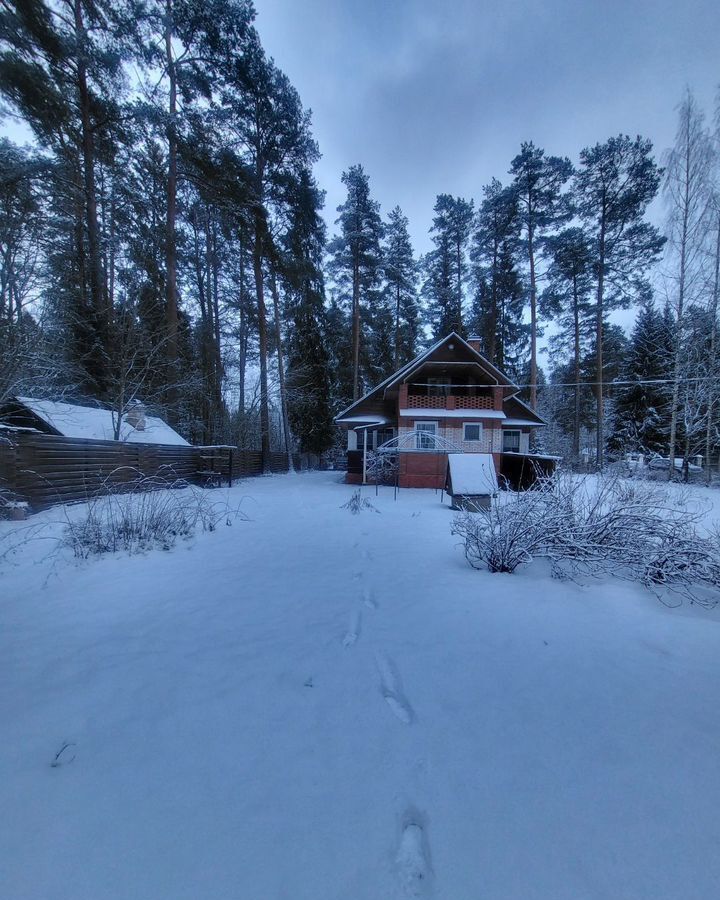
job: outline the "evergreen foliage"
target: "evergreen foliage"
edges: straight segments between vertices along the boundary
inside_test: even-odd
[[[482,353],[500,369],[506,367],[516,372],[522,365],[527,342],[528,329],[523,320],[524,296],[517,261],[519,230],[516,195],[513,190],[503,187],[496,178],[483,189],[483,201],[478,211],[472,249],[474,294],[471,316],[471,328],[481,339]]]
[[[467,252],[472,231],[473,217],[473,202],[446,194],[439,194],[436,200],[431,231],[434,248],[424,259],[425,281],[423,292],[428,306],[428,318],[435,338],[439,338],[453,331],[462,335],[466,334],[463,322],[466,287],[468,279],[468,265]]]
[[[617,453],[632,451],[648,453],[663,453],[667,446],[669,414],[671,394],[669,383],[672,364],[672,331],[667,320],[651,300],[647,300],[639,310],[628,348],[627,360],[621,371],[622,380],[636,383],[623,386],[618,390],[613,412],[613,427],[608,439],[608,449]]]
[[[377,316],[375,306],[379,300],[382,273],[380,244],[383,232],[379,203],[371,198],[368,176],[361,165],[353,165],[341,177],[347,191],[346,201],[338,207],[339,216],[336,222],[341,230],[331,241],[328,248],[330,254],[329,271],[333,279],[338,299],[349,315],[351,338],[352,378],[352,399],[356,399],[374,383],[372,345],[379,346],[377,330],[387,328],[387,317]],[[369,330],[375,339],[368,347],[367,334]]]

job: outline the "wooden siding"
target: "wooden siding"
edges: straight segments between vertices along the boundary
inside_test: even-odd
[[[205,479],[201,473],[216,472],[225,480],[255,476],[264,473],[261,451],[245,451],[229,447],[201,447],[141,444],[79,439],[0,428],[0,492],[28,502],[33,510],[45,509],[56,504],[81,501],[105,493],[137,489],[139,477],[162,480],[179,479],[200,485]],[[265,471],[274,473],[287,472],[290,468],[289,453],[270,453]],[[303,461],[298,454],[293,454],[293,462],[296,469],[302,468]]]

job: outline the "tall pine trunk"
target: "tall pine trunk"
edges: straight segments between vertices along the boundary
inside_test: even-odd
[[[596,465],[601,472],[604,465],[604,422],[603,379],[603,311],[606,240],[605,229],[605,211],[603,207],[600,229],[599,245],[597,294],[596,299],[596,438]]]
[[[166,360],[167,364],[166,383],[166,396],[169,416],[172,422],[177,421],[176,404],[177,400],[178,336],[178,316],[176,262],[177,171],[177,140],[176,127],[177,105],[177,74],[174,61],[172,44],[173,32],[173,0],[165,0],[165,62],[169,83],[168,116],[168,162],[165,258],[166,266],[166,327],[167,331]]]
[[[577,277],[573,276],[573,306],[574,340],[573,356],[574,370],[574,407],[573,430],[573,456],[575,461],[579,459],[580,451],[580,338],[579,305],[577,282]]]
[[[221,337],[219,291],[219,266],[217,242],[217,221],[213,215],[212,220],[212,247],[211,266],[210,270],[212,275],[211,283],[212,291],[213,323],[214,327],[213,336],[214,368],[214,392],[216,408],[214,425],[216,436],[221,433],[224,428],[224,411],[222,391],[224,373],[223,369]]]
[[[284,361],[283,357],[281,325],[280,306],[276,275],[274,267],[271,267],[271,291],[273,300],[275,336],[277,353],[279,388],[281,411],[285,448],[286,453],[291,454],[291,435],[289,423]]]
[[[530,275],[530,298],[531,328],[530,334],[531,340],[530,375],[530,405],[535,410],[537,406],[537,288],[534,249],[534,230],[532,224],[532,211],[529,209],[528,236],[528,244]]]
[[[713,285],[710,308],[711,318],[711,334],[709,368],[708,404],[705,447],[706,483],[710,485],[712,477],[711,458],[713,415],[715,396],[716,360],[717,326],[718,302],[720,298],[720,207],[715,214],[716,233],[715,238]]]
[[[264,294],[264,285],[262,265],[263,261],[263,246],[264,224],[262,210],[260,206],[262,194],[262,163],[258,160],[256,170],[256,185],[257,195],[254,213],[253,268],[257,303],[260,376],[260,419],[262,462],[263,472],[268,471],[270,463],[270,431],[268,377],[268,346],[267,313]]]
[[[454,329],[458,334],[462,334],[462,246],[459,239],[456,243],[457,284],[457,288],[456,309],[454,318],[456,319]]]
[[[681,375],[682,349],[682,336],[684,321],[684,314],[687,262],[688,225],[689,215],[689,191],[690,185],[688,168],[690,156],[686,155],[686,173],[680,243],[680,265],[678,285],[678,298],[673,360],[673,383],[669,451],[668,479],[672,480],[674,473],[674,463],[676,452],[678,410]]]
[[[400,307],[401,291],[399,281],[396,286],[395,326],[394,357],[394,370],[397,371],[400,365],[399,361],[400,359]]]
[[[238,358],[238,411],[242,420],[245,413],[246,376],[249,334],[249,328],[245,294],[245,266],[244,243],[241,235],[239,241],[239,264],[240,268],[239,279],[239,301]]]
[[[81,0],[74,0],[74,23],[78,46],[77,63],[76,67],[81,128],[81,144],[83,164],[83,182],[89,263],[88,270],[91,303],[97,317],[98,323],[104,332],[108,321],[108,313],[103,288],[103,284],[95,176],[95,156],[91,115],[91,99],[87,79],[87,64],[85,56],[85,30]]]
[[[353,402],[359,398],[359,368],[360,346],[360,291],[359,262],[357,258],[357,252],[355,252],[353,262],[352,291],[352,329],[353,375]]]

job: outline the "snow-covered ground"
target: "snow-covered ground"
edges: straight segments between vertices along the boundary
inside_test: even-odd
[[[0,895],[8,900],[341,900],[429,897],[445,900],[715,899],[720,881],[720,616],[690,607],[668,610],[644,590],[617,581],[581,587],[552,581],[541,563],[508,577],[471,570],[450,533],[451,514],[433,491],[366,492],[380,513],[340,509],[352,493],[332,472],[249,480],[230,491],[251,519],[146,556],[104,558],[81,564],[40,558],[53,543],[29,544],[0,575]]]

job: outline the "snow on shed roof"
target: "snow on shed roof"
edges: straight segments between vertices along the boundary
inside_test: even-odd
[[[453,495],[485,495],[495,493],[498,489],[497,479],[492,455],[485,453],[449,453],[448,458],[449,482],[449,492]]]
[[[17,397],[17,401],[25,406],[65,437],[99,440],[114,440],[113,414],[110,410],[97,407],[89,407],[58,401],[21,397]],[[120,431],[120,440],[124,442],[190,446],[188,442],[165,422],[161,418],[145,415],[145,430],[138,430],[123,419]]]

